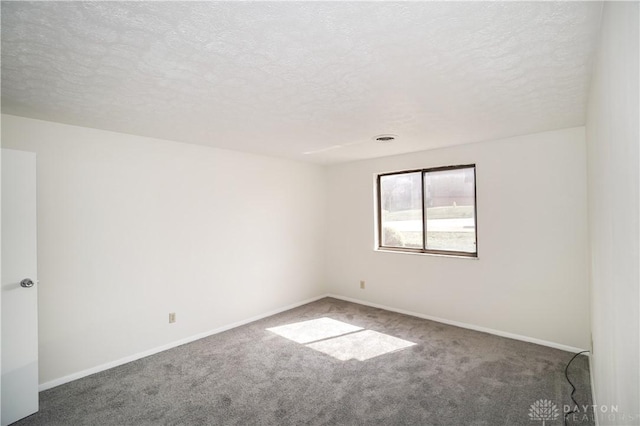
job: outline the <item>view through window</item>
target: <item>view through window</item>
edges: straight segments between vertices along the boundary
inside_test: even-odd
[[[477,257],[476,207],[475,165],[462,165],[382,174],[378,176],[378,234],[379,248],[403,251],[459,255]]]

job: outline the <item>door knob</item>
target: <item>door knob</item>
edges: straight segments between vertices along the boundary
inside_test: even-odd
[[[34,286],[34,282],[29,278],[24,278],[26,279],[21,280],[20,285],[25,288],[30,288]]]

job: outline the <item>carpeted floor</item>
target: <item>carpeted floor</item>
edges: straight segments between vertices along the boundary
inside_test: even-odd
[[[35,425],[346,425],[539,425],[562,425],[563,406],[570,403],[571,388],[564,376],[565,365],[573,357],[570,353],[329,298],[316,302],[222,333],[39,393],[41,411],[15,424],[20,426]],[[575,398],[580,404],[591,405],[588,358],[580,355],[568,371],[577,388]],[[568,424],[593,425],[592,414],[579,413]],[[531,418],[531,405],[537,402],[558,411],[537,411],[537,418]]]

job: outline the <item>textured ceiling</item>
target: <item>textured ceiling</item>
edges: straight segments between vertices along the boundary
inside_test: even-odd
[[[583,125],[589,76],[599,30],[601,4],[596,2],[401,2],[2,2],[2,112],[95,128],[323,163],[354,160]],[[372,143],[372,136],[382,133],[398,134],[399,140],[389,144]]]

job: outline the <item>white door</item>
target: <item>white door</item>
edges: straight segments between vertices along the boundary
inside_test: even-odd
[[[37,330],[37,272],[36,247],[36,158],[34,153],[2,149],[1,182],[2,210],[1,214],[2,254],[1,289],[1,378],[1,426],[7,425],[38,411],[38,353]]]

